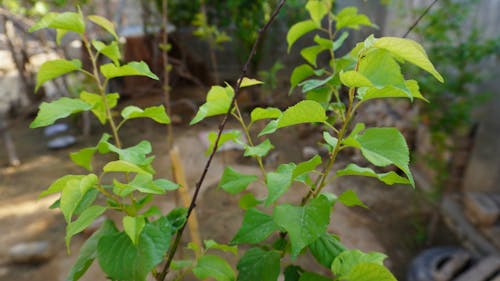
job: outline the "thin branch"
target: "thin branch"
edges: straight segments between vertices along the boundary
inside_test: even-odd
[[[218,147],[221,136],[224,128],[234,107],[235,102],[240,94],[241,85],[243,78],[247,76],[248,68],[256,52],[259,42],[263,35],[275,19],[286,1],[287,0],[280,0],[279,4],[273,12],[269,20],[259,32],[256,40],[253,45],[252,49],[246,62],[242,70],[235,89],[235,94],[231,102],[231,105],[220,124],[213,149],[206,163],[203,171],[196,185],[194,193],[188,210],[187,218],[188,220],[193,210],[196,206],[196,202],[202,185]],[[186,226],[186,222],[177,233],[175,240],[168,254],[166,262],[163,269],[156,279],[162,281],[164,280],[167,274],[175,253],[179,244],[185,228]]]
[[[423,12],[416,20],[408,29],[404,34],[404,35],[401,37],[406,38],[409,34],[419,23],[428,13],[433,6],[438,2],[438,0],[434,0]]]

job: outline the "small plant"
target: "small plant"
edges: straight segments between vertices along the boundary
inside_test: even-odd
[[[383,263],[386,255],[346,249],[335,235],[328,232],[332,208],[339,203],[349,206],[365,206],[351,190],[338,195],[323,191],[330,178],[354,175],[373,177],[387,184],[415,184],[409,168],[409,150],[401,133],[396,128],[366,128],[362,123],[350,124],[357,109],[370,100],[380,98],[422,98],[415,80],[405,80],[398,62],[407,61],[429,72],[440,81],[444,80],[430,62],[422,47],[414,41],[392,37],[377,38],[370,36],[342,58],[336,58],[335,53],[348,35],[348,30],[339,35],[338,30],[357,29],[361,26],[372,26],[370,20],[351,6],[336,14],[332,12],[332,0],[309,0],[306,6],[310,19],[297,23],[290,28],[287,37],[289,50],[306,33],[317,32],[313,46],[302,49],[301,53],[308,63],[295,67],[291,79],[292,88],[300,87],[305,99],[283,111],[277,108],[254,108],[247,121],[236,102],[241,88],[263,83],[245,76],[259,40],[284,4],[282,0],[259,34],[236,86],[212,86],[206,100],[190,123],[194,125],[209,117],[221,115],[225,116],[216,133],[210,134],[209,159],[199,180],[189,208],[175,208],[165,215],[156,207],[145,208],[155,195],[167,193],[178,188],[178,184],[166,179],[157,179],[152,164],[151,145],[146,139],[131,147],[124,147],[118,134],[124,123],[135,118],[149,118],[164,125],[170,121],[162,106],[142,108],[128,106],[121,111],[119,123],[112,111],[118,102],[119,94],[105,92],[108,81],[116,77],[139,75],[158,79],[143,62],[120,63],[120,54],[116,41],[107,44],[87,38],[85,19],[80,13],[49,14],[31,29],[55,28],[61,36],[70,31],[79,34],[92,61],[92,70],[84,70],[78,60],[54,60],[42,65],[37,78],[37,88],[45,82],[75,70],[93,79],[98,90],[94,93],[82,91],[77,99],[64,98],[42,105],[31,127],[47,126],[59,119],[81,111],[92,111],[102,124],[110,124],[112,135],[104,134],[96,146],[86,148],[71,154],[71,159],[90,173],[81,175],[67,175],[55,181],[41,196],[59,192],[61,198],[53,205],[60,208],[67,223],[65,240],[69,250],[71,238],[83,230],[107,210],[121,213],[121,222],[106,221],[83,245],[67,280],[78,280],[96,259],[109,279],[143,281],[150,273],[157,280],[164,280],[169,270],[178,270],[177,281],[189,270],[200,279],[212,278],[219,281],[234,280],[277,280],[281,272],[287,281],[299,280],[364,280],[369,281],[396,280]],[[261,170],[260,180],[258,175],[243,174],[227,166],[219,183],[221,189],[240,198],[240,205],[246,212],[240,229],[227,246],[208,239],[202,246],[191,242],[188,247],[195,252],[194,259],[174,260],[187,220],[194,209],[199,191],[214,155],[221,144],[230,140],[242,143],[245,148],[244,155],[255,159]],[[283,163],[272,172],[264,169],[263,158],[274,148],[267,136],[301,124],[313,124],[322,127],[325,145],[330,153],[326,159],[317,156],[300,163]],[[332,167],[340,152],[348,148],[360,150],[363,156],[375,166],[395,165],[400,172],[378,173],[371,168],[350,164],[332,174]],[[332,273],[327,276],[308,271],[293,262],[307,251],[322,265]],[[237,262],[237,274],[227,261],[216,255],[216,251],[230,252],[238,257],[237,246],[244,244],[250,246]],[[281,202],[280,198],[286,193],[294,182],[298,182],[306,193],[300,202]],[[224,126],[231,115],[241,124],[248,143],[244,144],[238,132],[223,133]],[[246,189],[253,181],[262,181],[268,191],[266,198],[257,198]],[[92,159],[97,154],[114,154],[117,159],[106,163],[102,169],[94,169]],[[113,26],[107,19],[90,15],[87,20],[102,27],[117,39]],[[259,134],[261,142],[253,137],[250,130],[258,122],[268,122]],[[317,55],[326,51],[331,55],[325,67],[317,67]],[[96,58],[102,54],[113,62],[98,66]],[[347,86],[348,92],[340,91]]]

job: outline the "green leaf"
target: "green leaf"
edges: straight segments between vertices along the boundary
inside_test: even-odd
[[[108,163],[103,167],[103,171],[107,173],[112,172],[136,173],[148,173],[146,174],[150,173],[135,164],[122,160],[118,160],[116,161],[112,161]]]
[[[251,115],[251,123],[252,123],[259,120],[279,118],[282,114],[281,110],[277,108],[270,107],[266,108],[257,107],[252,110]]]
[[[315,170],[317,166],[321,164],[322,162],[321,156],[317,155],[304,162],[299,163],[295,168],[293,172],[292,178],[295,179],[300,176],[305,175]]]
[[[284,112],[282,117],[279,119],[277,128],[281,128],[298,124],[307,123],[319,122],[323,122],[327,120],[326,112],[322,106],[318,103],[314,101],[308,100],[304,100],[289,108]]]
[[[399,65],[389,52],[381,49],[377,49],[368,53],[359,63],[359,73],[369,80],[372,84],[378,88],[381,88],[390,85],[399,88],[405,92],[406,92],[408,97],[411,97],[411,92],[406,87],[405,81],[400,69]]]
[[[349,207],[355,206],[359,206],[365,208],[367,208],[367,206],[360,200],[355,192],[351,190],[347,190],[344,192],[339,196],[338,197],[338,201],[342,202],[345,205]]]
[[[265,135],[274,133],[277,129],[279,119],[277,120],[273,120],[269,122],[259,134],[258,136],[260,137]]]
[[[98,260],[101,268],[107,275],[110,279],[128,281],[145,281],[149,272],[163,260],[163,257],[169,246],[171,238],[171,233],[162,229],[153,223],[147,223],[140,235],[137,245],[134,245],[129,237],[125,232],[121,232],[105,235],[98,241],[97,252]]]
[[[68,116],[75,113],[88,110],[92,108],[92,105],[89,104],[78,99],[73,99],[64,97],[50,103],[42,102],[39,109],[37,116],[34,121],[30,124],[30,128],[35,128],[47,126],[53,124],[57,120]]]
[[[97,245],[99,240],[105,235],[111,234],[118,231],[117,230],[112,221],[106,219],[96,232],[93,233],[85,242],[80,249],[79,255],[76,261],[73,265],[66,279],[68,281],[76,281],[80,279],[84,274],[93,262],[97,255]]]
[[[60,208],[68,224],[70,223],[73,214],[75,210],[84,197],[87,192],[96,185],[98,180],[97,176],[93,174],[90,174],[85,176],[80,179],[74,179],[67,181],[65,186],[63,188],[61,194]]]
[[[225,130],[221,135],[218,145],[218,151],[222,146],[223,144],[229,141],[233,141],[234,143],[238,143],[241,136],[241,131],[239,130]],[[217,137],[217,133],[215,132],[210,132],[208,135],[209,145],[205,153],[206,157],[212,153]]]
[[[327,49],[322,46],[318,45],[313,46],[307,47],[302,49],[300,53],[303,58],[309,63],[315,67],[317,67],[316,60],[317,62],[317,57],[319,54]]]
[[[224,252],[228,252],[234,254],[232,255],[237,256],[238,254],[238,247],[236,246],[231,246],[223,244],[217,243],[216,241],[212,240],[204,240],[204,244],[206,249],[215,249],[220,250]]]
[[[325,232],[330,220],[331,204],[325,196],[320,196],[311,200],[305,206],[294,206],[286,204],[277,206],[274,211],[273,215],[275,223],[287,231],[290,237],[291,245],[291,255],[292,259],[296,258],[303,249],[312,243],[317,239]]]
[[[132,76],[145,76],[155,80],[160,80],[154,73],[152,73],[149,67],[145,62],[141,61],[142,62],[131,62],[125,65],[121,66],[117,66],[112,63],[101,65],[100,70],[104,77],[108,79],[119,77]]]
[[[116,33],[114,25],[112,22],[105,18],[97,15],[91,15],[87,17],[89,20],[103,28],[107,31],[112,35],[117,42],[119,40],[118,36]]]
[[[134,245],[137,245],[141,233],[146,224],[144,217],[140,216],[134,217],[126,216],[122,218],[122,222],[125,233],[128,235]]]
[[[205,255],[200,257],[196,265],[193,269],[193,272],[196,277],[202,280],[209,278],[212,278],[218,281],[232,281],[236,279],[236,276],[230,265],[225,260],[220,257],[213,255]]]
[[[338,255],[334,260],[331,266],[331,269],[334,274],[342,279],[350,274],[357,265],[364,263],[370,263],[375,264],[382,265],[386,257],[384,254],[374,252],[368,253],[364,253],[358,250],[346,250]],[[356,279],[351,279],[353,281]]]
[[[163,105],[148,107],[143,110],[138,107],[134,106],[128,106],[123,109],[120,115],[126,120],[137,118],[149,118],[161,124],[170,124],[170,119],[167,114]]]
[[[258,177],[254,175],[250,175],[242,174],[238,172],[230,167],[225,167],[223,174],[218,186],[227,192],[234,195],[243,191],[247,188],[249,184],[255,181]]]
[[[247,250],[243,256],[237,264],[237,268],[239,272],[237,281],[276,281],[279,275],[280,271],[280,256],[279,252],[275,251],[267,251],[260,248],[252,248]]]
[[[295,24],[291,26],[287,34],[288,52],[290,52],[290,50],[293,44],[300,38],[307,33],[317,28],[318,27],[316,23],[312,20],[305,20],[307,21],[302,21]]]
[[[279,230],[278,225],[274,222],[273,217],[258,210],[254,208],[251,208],[246,211],[242,224],[240,228],[233,239],[231,240],[231,244],[254,244],[258,243],[262,241],[268,237],[274,232]]]
[[[314,70],[310,65],[306,64],[302,64],[302,65],[295,67],[293,71],[292,72],[290,80],[291,86],[290,93],[292,92],[295,87],[305,79],[313,75],[314,75]]]
[[[244,156],[247,157],[263,157],[267,155],[274,147],[268,138],[264,141],[256,146],[247,146],[245,149]]]
[[[406,80],[405,83],[406,88],[410,91],[410,96],[408,95],[408,91],[405,91],[400,88],[395,87],[391,85],[383,87],[379,89],[375,87],[364,88],[358,89],[358,93],[357,97],[363,102],[368,100],[380,98],[410,98],[410,100],[417,98],[428,102],[428,100],[420,94],[418,83],[414,80]]]
[[[51,194],[52,194],[61,192],[66,186],[68,182],[73,181],[80,181],[83,177],[84,179],[85,175],[66,175],[62,177],[53,182],[49,187],[38,196],[38,200]]]
[[[73,236],[79,233],[89,226],[96,219],[106,211],[106,207],[95,205],[84,210],[78,218],[78,219],[72,222],[68,223],[66,230],[65,240],[68,254],[70,250],[70,241]]]
[[[304,271],[301,267],[294,265],[288,265],[284,270],[284,280],[287,281],[299,281],[300,277],[300,276]]]
[[[299,281],[331,281],[332,279],[326,277],[315,273],[313,272],[304,272],[300,277]]]
[[[238,204],[241,209],[246,210],[247,210],[256,206],[261,203],[261,200],[256,199],[254,195],[251,193],[247,193],[242,196],[241,197]]]
[[[231,105],[231,102],[234,96],[234,92],[233,88],[228,85],[225,87],[217,86],[213,86],[207,94],[206,104],[201,105],[196,115],[189,124],[193,125],[201,121],[207,117],[215,116],[225,114],[227,113]]]
[[[91,110],[98,119],[103,126],[107,120],[107,110],[104,102],[104,98],[100,95],[83,91],[80,94],[80,99],[88,104],[92,105]],[[117,105],[119,97],[120,97],[118,93],[111,93],[105,95],[107,105],[111,109]]]
[[[111,151],[119,155],[119,159],[137,165],[141,166],[144,170],[150,171],[146,168],[153,161],[154,157],[147,157],[147,154],[151,153],[152,149],[151,142],[144,140],[134,146],[123,149],[120,149],[113,145],[108,142],[110,136],[105,134],[101,139],[97,146],[100,153],[107,153]]]
[[[355,7],[346,7],[337,13],[336,20],[336,29],[339,30],[343,28],[359,29],[360,25],[369,26],[374,26],[366,15],[358,14],[358,9]]]
[[[83,35],[85,31],[85,26],[83,18],[81,13],[67,12],[62,13],[50,13],[45,16],[38,22],[29,29],[30,33],[44,28],[52,28],[61,30],[72,31],[77,33]]]
[[[306,93],[312,90],[322,87],[331,81],[334,77],[335,76],[330,76],[325,79],[319,80],[321,79],[313,79],[307,80],[299,84],[299,86],[302,86],[302,92],[305,93]]]
[[[331,87],[320,87],[322,88],[318,88],[308,91],[306,94],[306,99],[315,101],[319,103],[323,106],[323,108],[327,109],[331,101],[333,91]]]
[[[361,151],[364,157],[374,165],[382,167],[393,164],[404,172],[413,187],[415,185],[409,166],[409,150],[402,134],[395,128],[370,128],[365,130],[363,134],[358,136],[356,139],[359,143]]]
[[[383,37],[376,40],[374,46],[378,48],[383,49],[388,51],[399,58],[401,58],[419,67],[433,75],[439,82],[444,82],[443,78],[435,68],[428,58],[426,53],[422,46],[416,42],[412,40],[403,38],[393,37]]]
[[[268,196],[265,202],[265,206],[269,206],[282,196],[289,188],[292,184],[294,172],[297,166],[293,163],[288,164],[282,164],[278,166],[276,172],[271,172],[266,174],[266,183],[268,191]]]
[[[354,71],[349,71],[345,72],[341,71],[339,75],[341,82],[348,87],[368,87],[373,86],[372,82],[362,74],[360,72]]]
[[[343,169],[336,172],[336,176],[347,176],[352,175],[372,177],[376,178],[381,181],[388,185],[399,184],[410,184],[408,179],[400,176],[396,173],[392,171],[390,172],[378,174],[371,169],[362,167],[352,163],[348,165]]]
[[[328,7],[327,2],[323,1],[319,1],[318,0],[314,1],[308,1],[305,8],[307,9],[311,18],[319,28],[321,25],[321,21],[323,17],[327,15],[330,7]]]
[[[248,87],[256,85],[264,84],[264,82],[258,80],[245,77],[244,77],[241,83],[240,88]]]
[[[334,42],[333,45],[333,51],[335,51],[341,47],[346,39],[348,38],[349,34],[349,33],[344,31]],[[339,68],[342,69],[344,68]]]
[[[333,236],[327,233],[323,233],[322,235],[311,244],[309,245],[309,249],[311,253],[319,263],[329,269],[330,269],[333,261],[339,254],[346,250],[345,246],[341,244],[339,240]]]
[[[121,53],[117,42],[116,41],[112,41],[109,45],[107,45],[100,41],[94,40],[93,39],[92,44],[97,51],[112,60],[114,64],[118,66],[121,58]]]
[[[60,59],[55,59],[57,60],[52,60],[44,62],[40,67],[37,74],[35,91],[38,91],[41,85],[46,82],[61,76],[68,73],[82,69],[82,63],[77,59],[70,60]]]
[[[326,143],[329,145],[331,149],[329,150],[333,150],[336,147],[338,143],[338,139],[337,138],[332,136],[329,132],[325,131],[323,133],[323,137]]]
[[[397,280],[388,269],[381,265],[374,263],[360,263],[353,267],[350,273],[346,276],[344,280],[351,281],[397,281]]]
[[[179,186],[179,185],[168,180],[164,179],[153,180],[153,175],[144,173],[138,173],[132,181],[126,184],[123,184],[116,180],[115,179],[113,183],[115,187],[113,190],[118,195],[123,197],[128,195],[135,190],[137,190],[143,193],[154,194],[165,194],[166,191],[176,190]]]

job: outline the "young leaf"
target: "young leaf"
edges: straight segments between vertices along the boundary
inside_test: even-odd
[[[339,277],[342,278],[349,275],[357,265],[364,263],[368,263],[377,264],[382,266],[386,256],[383,254],[375,252],[368,253],[364,253],[358,250],[346,250],[338,255],[334,260],[331,266],[331,269],[334,274]],[[357,279],[352,279],[353,281]]]
[[[336,29],[339,30],[343,28],[359,29],[360,25],[370,26],[374,26],[367,16],[362,14],[358,14],[358,9],[355,7],[347,7],[338,12],[336,18]]]
[[[80,94],[80,99],[88,104],[92,105],[91,111],[97,117],[101,124],[105,125],[107,118],[107,112],[103,97],[100,95],[83,91]],[[119,97],[120,97],[118,93],[110,93],[105,96],[107,104],[110,109],[116,107]]]
[[[318,27],[316,23],[312,20],[305,20],[307,21],[302,21],[295,24],[291,26],[287,34],[288,52],[290,52],[292,45],[301,37],[307,33],[317,28]]]
[[[218,149],[220,149],[224,143],[229,142],[227,141],[232,141],[239,144],[241,135],[241,131],[239,130],[227,130],[229,131],[224,130],[224,131],[221,135],[218,145]],[[217,137],[217,133],[215,132],[210,132],[208,135],[209,145],[205,153],[206,156],[210,155],[210,154],[213,150]]]
[[[384,88],[379,89],[375,87],[364,88],[358,89],[358,93],[357,97],[363,102],[368,100],[380,98],[410,98],[412,101],[414,97],[428,102],[428,100],[420,94],[418,83],[414,80],[406,80],[405,83],[406,89],[408,89],[410,93],[410,97],[408,94],[408,91],[405,91],[400,88],[391,85],[383,87]]]
[[[339,240],[333,236],[327,233],[323,233],[322,235],[311,244],[309,245],[309,249],[311,253],[319,263],[329,269],[330,269],[333,261],[339,254],[346,250],[345,246],[341,244]]]
[[[103,171],[107,173],[112,172],[134,173],[143,173],[150,174],[150,173],[138,166],[132,163],[122,160],[118,160],[116,161],[112,161],[108,163],[103,167]]]
[[[128,235],[134,245],[137,245],[139,238],[140,235],[142,231],[146,224],[145,218],[141,216],[135,217],[126,216],[122,218],[122,222],[125,233]]]
[[[97,15],[91,15],[87,17],[89,20],[103,28],[107,31],[112,35],[117,42],[119,40],[118,36],[116,33],[114,25],[112,22],[105,18]]]
[[[35,91],[38,91],[39,87],[46,82],[50,80],[54,79],[63,75],[75,71],[83,69],[81,63],[78,59],[71,60],[59,59],[55,59],[57,60],[52,60],[44,62],[40,67],[37,74]]]
[[[102,270],[106,273],[108,277],[114,280],[133,281],[145,281],[149,272],[163,260],[163,257],[170,244],[171,236],[170,231],[164,231],[158,226],[153,223],[147,223],[140,235],[137,245],[134,245],[128,235],[124,232],[120,232],[103,236],[98,242],[97,253],[99,264]]]
[[[337,138],[332,136],[329,132],[325,131],[323,133],[323,137],[326,143],[330,146],[330,150],[332,150],[337,146],[338,140]]]
[[[214,255],[205,255],[200,257],[196,265],[193,269],[194,275],[201,280],[204,280],[208,278],[212,278],[218,281],[233,281],[237,278],[233,270],[226,260]]]
[[[296,166],[293,162],[288,164],[282,164],[277,168],[276,172],[271,172],[266,174],[266,183],[268,190],[268,196],[265,202],[265,206],[269,206],[282,196],[288,189],[292,185],[294,171]]]
[[[119,65],[119,61],[121,58],[121,53],[117,42],[115,41],[112,42],[108,45],[107,45],[100,41],[94,40],[93,39],[92,44],[97,51],[112,60],[114,64],[118,66]]]
[[[140,62],[131,62],[125,65],[121,66],[117,66],[112,63],[101,65],[100,70],[103,75],[106,79],[109,79],[117,77],[134,76],[145,76],[155,80],[160,80],[155,74],[151,72],[148,65],[142,61]]]
[[[311,18],[315,23],[319,28],[321,26],[321,22],[322,18],[328,14],[330,8],[325,1],[321,1],[315,0],[317,1],[308,1],[305,8],[306,8],[309,13]]]
[[[322,162],[321,156],[317,155],[306,161],[299,163],[295,168],[293,172],[292,178],[295,179],[298,177],[305,175],[314,170],[315,170],[317,166],[321,164]]]
[[[312,79],[304,81],[298,85],[302,87],[302,92],[305,93],[309,92],[310,91],[324,86],[328,84],[334,77],[335,76],[330,76],[326,78],[321,80],[322,79]]]
[[[400,69],[400,66],[389,52],[381,49],[370,51],[359,63],[359,73],[370,81],[376,88],[381,88],[390,85],[399,88],[405,92],[406,92],[408,97],[411,97],[411,92],[406,87],[405,81]]]
[[[66,175],[62,177],[53,182],[49,187],[38,196],[38,200],[51,194],[52,194],[61,192],[66,186],[69,181],[80,181],[83,177],[84,179],[85,175]]]
[[[374,177],[388,185],[399,184],[410,184],[408,179],[400,176],[396,173],[392,171],[390,172],[378,174],[371,169],[358,166],[358,165],[352,163],[347,165],[344,169],[337,171],[336,175],[339,176],[355,175],[360,176]]]
[[[372,82],[362,74],[360,72],[354,71],[349,71],[345,72],[341,71],[339,75],[341,82],[348,87],[369,87],[373,86]]]
[[[252,110],[251,115],[251,123],[252,123],[259,120],[279,118],[282,114],[281,110],[277,108],[270,107],[266,108],[257,107]]]
[[[323,122],[327,120],[326,112],[322,106],[318,103],[314,101],[308,100],[304,100],[289,108],[284,112],[282,117],[279,119],[277,128],[281,128],[298,124],[307,123],[319,122]]]
[[[265,135],[274,133],[277,129],[279,119],[275,120],[270,121],[258,135],[260,137]]]
[[[57,120],[68,116],[75,113],[88,110],[92,108],[92,105],[89,104],[78,99],[73,99],[64,97],[50,103],[44,102],[40,105],[39,111],[34,121],[30,124],[30,128],[35,128],[47,126],[53,124]]]
[[[340,195],[338,197],[338,201],[342,202],[345,205],[349,207],[355,206],[359,206],[365,208],[369,208],[360,200],[355,192],[351,190],[347,190]]]
[[[206,249],[215,249],[220,250],[224,252],[228,252],[233,254],[235,256],[239,255],[238,254],[238,247],[236,246],[231,246],[223,244],[220,244],[213,240],[204,240],[204,244]]]
[[[83,18],[80,13],[68,12],[62,13],[50,13],[45,16],[38,22],[29,29],[30,33],[44,28],[51,28],[68,31],[72,31],[77,33],[81,35],[85,32],[85,26]]]
[[[143,110],[138,107],[134,106],[128,106],[121,111],[121,116],[126,120],[137,118],[149,118],[161,124],[170,124],[170,119],[166,113],[165,109],[163,105],[148,107]]]
[[[75,210],[86,194],[90,189],[94,187],[98,180],[97,176],[93,174],[88,174],[90,175],[85,176],[80,179],[74,179],[67,181],[61,192],[60,208],[68,224],[70,223],[73,214]]]
[[[264,84],[264,82],[258,80],[245,77],[244,77],[241,83],[240,88],[248,87],[256,85]]]
[[[291,86],[290,92],[288,93],[291,93],[295,87],[305,79],[313,75],[314,75],[314,70],[310,65],[306,64],[302,64],[302,65],[295,67],[293,71],[292,72],[290,80]]]
[[[279,252],[275,251],[267,251],[260,248],[252,248],[247,250],[243,256],[239,261],[237,265],[237,269],[239,270],[238,281],[276,281],[279,275],[280,271],[280,256]]]
[[[245,190],[249,184],[255,181],[258,177],[254,175],[248,175],[242,174],[236,171],[230,167],[226,167],[223,174],[218,186],[227,192],[234,195]]]
[[[218,86],[213,86],[209,91],[207,95],[207,102],[200,107],[196,115],[189,124],[193,125],[201,121],[207,117],[215,116],[223,114],[226,114],[230,107],[234,92],[233,88],[229,86],[224,87]]]
[[[330,220],[331,204],[325,196],[320,196],[313,199],[303,206],[294,206],[286,204],[277,206],[274,211],[273,217],[276,224],[286,230],[290,236],[291,246],[291,257],[296,258],[301,251],[303,249],[312,243],[317,239],[325,232]]]
[[[397,280],[388,269],[381,265],[374,263],[360,263],[353,267],[350,273],[346,275],[344,280],[351,281],[397,281]]]
[[[96,219],[106,211],[106,207],[95,205],[84,210],[78,218],[74,221],[69,223],[66,228],[65,240],[68,253],[70,250],[70,241],[73,236],[79,233],[89,226]]]
[[[274,222],[273,217],[258,210],[254,208],[250,208],[246,212],[241,226],[234,238],[231,240],[231,244],[254,244],[258,243],[262,241],[268,237],[274,232],[279,230],[278,225]]]
[[[80,279],[84,274],[93,262],[97,255],[97,244],[101,237],[117,232],[117,230],[112,221],[106,219],[96,232],[93,233],[85,242],[80,249],[78,257],[76,261],[73,265],[66,279],[68,281],[76,281]]]
[[[314,45],[316,46],[307,47],[302,49],[300,53],[303,58],[309,63],[315,67],[317,67],[316,60],[317,62],[317,56],[322,52],[328,49],[320,45]]]
[[[412,40],[403,38],[393,37],[383,37],[375,40],[374,46],[378,48],[383,49],[388,51],[399,58],[401,58],[417,66],[433,75],[439,82],[444,82],[443,78],[435,68],[428,58],[426,53],[422,46],[416,42]]]
[[[392,164],[396,166],[404,172],[413,187],[415,185],[409,166],[409,151],[405,140],[402,134],[395,128],[368,128],[363,134],[358,136],[356,139],[359,143],[361,151],[364,157],[374,165],[383,167]]]
[[[334,41],[333,46],[333,51],[335,51],[341,47],[346,39],[348,38],[349,34],[349,33],[345,31]],[[342,69],[344,68],[340,68],[338,69]]]
[[[267,155],[274,147],[268,138],[264,141],[256,146],[247,146],[245,149],[244,156],[247,157],[263,157]]]
[[[244,210],[247,210],[256,206],[262,202],[262,200],[260,200],[256,199],[254,195],[251,193],[247,193],[242,196],[241,197],[238,203],[239,207]]]

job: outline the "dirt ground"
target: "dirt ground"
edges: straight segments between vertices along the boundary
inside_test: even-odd
[[[63,280],[76,256],[85,236],[79,235],[73,239],[71,256],[67,255],[64,245],[64,220],[61,212],[47,209],[57,199],[54,195],[37,201],[38,194],[58,178],[66,174],[77,174],[85,172],[70,161],[68,154],[82,147],[94,145],[102,133],[97,131],[90,140],[79,139],[77,145],[66,149],[51,151],[45,147],[46,140],[41,130],[28,130],[29,119],[17,124],[12,131],[22,165],[18,167],[8,167],[5,152],[0,146],[0,280],[34,281]],[[327,188],[336,193],[353,188],[370,209],[347,208],[338,204],[332,215],[331,230],[339,235],[346,246],[359,248],[365,251],[381,251],[388,254],[388,264],[400,280],[404,280],[405,271],[411,259],[424,245],[427,237],[425,233],[432,210],[419,193],[406,186],[385,186],[374,180],[354,177],[344,177],[341,181],[331,183]],[[203,238],[211,238],[223,243],[230,240],[240,225],[242,212],[237,205],[237,198],[227,195],[215,187],[225,165],[230,164],[238,170],[258,173],[258,168],[251,160],[245,159],[234,152],[226,152],[217,155],[206,180],[197,210]],[[206,158],[199,134],[208,130],[216,130],[216,121],[190,128],[183,125],[175,126],[175,144],[180,148],[189,184],[193,186],[200,174]],[[141,120],[124,127],[125,145],[133,145],[143,138],[151,139],[156,157],[154,164],[159,176],[170,178],[170,162],[165,146],[165,128]],[[315,144],[315,133],[302,130],[289,129],[280,137],[271,139],[277,149],[273,160],[268,165],[270,169],[277,164],[276,158],[280,163],[303,160],[302,147]],[[54,257],[43,263],[34,265],[15,265],[9,261],[8,251],[15,243],[44,240],[49,242]],[[441,231],[439,227],[430,244],[454,242],[446,230]],[[106,280],[95,264],[82,280]],[[157,203],[165,211],[174,206],[172,196],[158,198]],[[284,199],[299,202],[301,194],[290,190]],[[251,186],[256,195],[265,196],[265,190],[258,186]],[[310,263],[306,258],[302,261],[306,265]],[[228,127],[236,127],[234,123]]]

